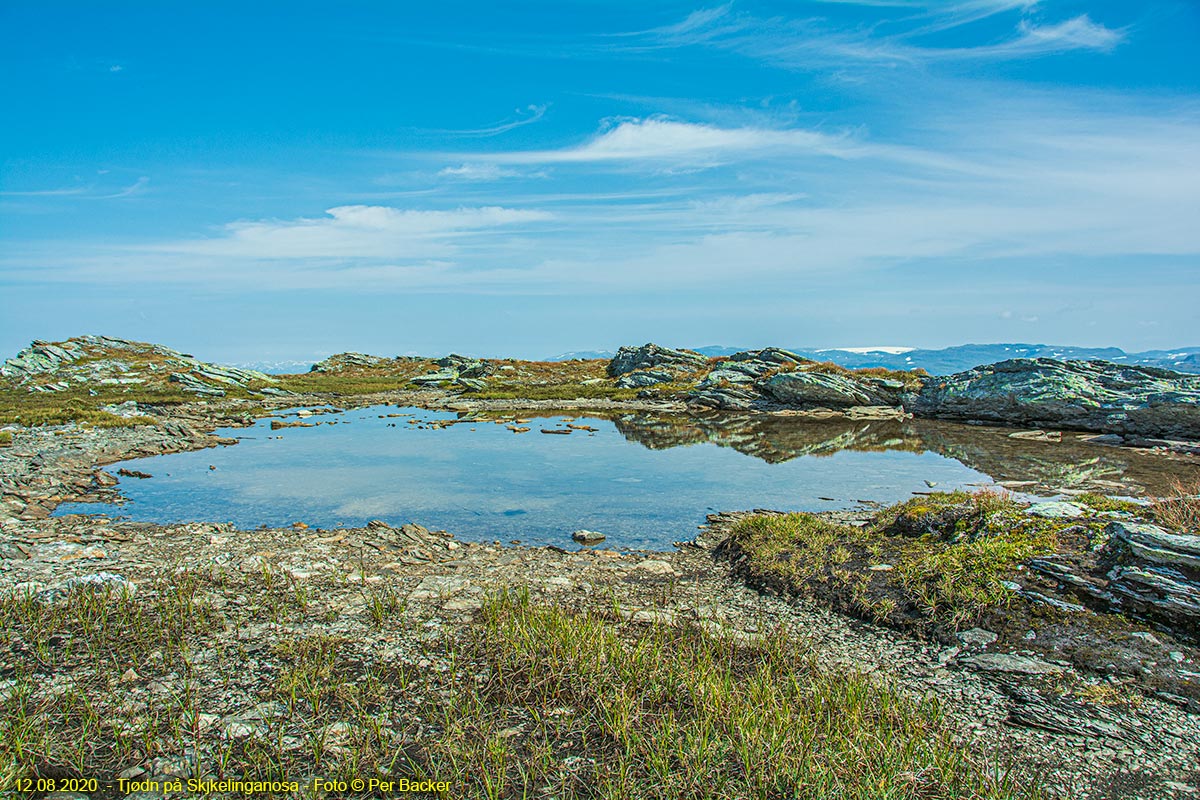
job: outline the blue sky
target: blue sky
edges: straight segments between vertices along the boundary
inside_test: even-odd
[[[30,340],[93,332],[157,341],[219,360],[314,359],[338,351],[539,356],[653,340],[673,345],[940,346],[966,342],[1025,341],[1147,349],[1200,344],[1200,6],[1187,0],[1136,3],[1011,0],[815,0],[790,2],[348,3],[68,3],[3,1],[0,11],[0,299],[0,352],[10,355]]]

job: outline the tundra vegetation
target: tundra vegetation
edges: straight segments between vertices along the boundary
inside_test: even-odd
[[[267,569],[247,575],[170,569],[134,593],[123,587],[82,585],[57,598],[17,592],[0,599],[0,643],[9,655],[0,726],[0,794],[28,775],[114,779],[132,764],[174,758],[187,776],[287,781],[314,774],[347,781],[365,774],[452,780],[455,797],[511,798],[535,795],[610,798],[647,797],[860,798],[1008,798],[1040,796],[955,743],[934,700],[909,697],[879,679],[820,664],[804,642],[774,631],[749,639],[712,634],[694,627],[630,622],[614,601],[580,610],[534,601],[521,587],[494,592],[470,623],[453,636],[431,643],[418,637],[423,622],[389,588],[365,587],[364,624],[385,640],[408,636],[421,645],[404,660],[384,660],[369,643],[307,631],[330,613],[310,590]],[[258,705],[234,719],[223,689],[244,680],[252,672]],[[270,640],[247,642],[227,632],[264,617],[274,622]]]

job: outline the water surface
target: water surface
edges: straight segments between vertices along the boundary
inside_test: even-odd
[[[678,418],[628,414],[613,419],[545,417],[527,422],[530,432],[517,434],[489,419],[470,419],[440,428],[460,415],[390,407],[376,407],[308,418],[318,426],[271,431],[269,420],[219,433],[242,439],[234,446],[139,459],[109,466],[151,473],[152,479],[121,478],[120,490],[130,501],[120,506],[65,504],[56,513],[106,513],[152,522],[229,521],[243,529],[286,526],[298,521],[319,528],[360,526],[373,519],[445,529],[464,539],[572,546],[570,532],[583,528],[606,533],[609,547],[667,549],[675,541],[691,538],[709,511],[742,509],[821,510],[852,507],[862,499],[889,504],[935,485],[939,490],[992,483],[986,474],[926,448],[894,422],[824,423],[782,420],[739,429]],[[540,429],[563,429],[568,424],[593,426],[597,431],[575,430],[568,435],[542,434]]]

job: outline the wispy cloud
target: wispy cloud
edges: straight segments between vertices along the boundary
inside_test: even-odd
[[[0,196],[9,197],[43,197],[66,196],[75,196],[85,194],[90,190],[85,187],[66,188],[37,190],[9,191],[0,191]]]
[[[29,198],[46,197],[64,197],[91,200],[118,199],[141,193],[149,185],[150,179],[146,176],[141,176],[134,183],[124,187],[114,189],[110,188],[101,188],[94,185],[32,190],[0,191],[0,197],[24,197]],[[108,170],[101,170],[99,174],[106,174]]]
[[[947,4],[874,2],[853,4],[912,10],[917,13],[893,20],[887,25],[848,29],[832,27],[825,20],[762,18],[734,11],[732,4],[696,11],[675,24],[627,35],[628,48],[643,49],[702,46],[727,50],[783,66],[870,64],[883,62],[916,64],[971,60],[1007,60],[1046,56],[1075,51],[1110,52],[1125,39],[1127,31],[1109,28],[1084,14],[1053,23],[1038,23],[1024,14],[1038,4],[1025,0],[966,0]],[[992,38],[952,47],[928,44],[923,40],[931,34],[962,28],[964,37],[979,35],[966,26],[1004,13],[1018,16],[1008,36],[997,41]]]
[[[134,183],[115,192],[96,196],[96,199],[115,199],[133,196],[144,191],[151,181],[147,176],[141,176]]]
[[[479,128],[467,129],[428,129],[428,132],[473,137],[487,137],[502,134],[537,122],[543,118],[548,108],[547,104],[539,105],[532,104],[516,111],[514,117],[496,124]]]

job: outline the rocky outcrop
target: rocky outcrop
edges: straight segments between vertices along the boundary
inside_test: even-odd
[[[832,370],[788,350],[772,347],[759,350],[738,352],[718,361],[687,395],[687,403],[694,407],[724,410],[740,410],[792,408],[808,410],[816,408],[848,409],[871,407],[897,407],[912,394],[903,382],[877,376]]]
[[[1186,535],[1169,533],[1153,525],[1113,521],[1107,528],[1108,542],[1105,546],[1106,563],[1114,564],[1107,575],[1109,582],[1107,588],[1114,604],[1196,638],[1200,632],[1200,535]]]
[[[368,368],[388,366],[389,359],[355,352],[348,352],[331,356],[315,364],[310,368],[310,372],[326,373],[340,371],[349,367]]]
[[[748,351],[742,351],[726,357],[729,362],[747,362],[758,361],[774,365],[799,364],[811,362],[811,360],[791,351],[775,347],[768,347],[760,350]]]
[[[1194,641],[1200,638],[1200,535],[1170,533],[1155,525],[1119,519],[1108,524],[1096,543],[1102,543],[1093,558],[1081,560],[1052,557],[1034,558],[1028,564],[1031,573],[1054,582],[1060,590],[1071,594],[1093,608],[1118,612],[1146,620],[1177,637]]]
[[[665,370],[674,373],[690,373],[701,369],[707,365],[708,359],[695,351],[667,348],[652,343],[648,343],[640,347],[621,347],[608,365],[607,372],[610,377],[616,378],[636,370]]]
[[[482,391],[487,385],[483,378],[493,373],[492,365],[486,361],[453,354],[433,362],[440,368],[438,370],[411,378],[412,383],[423,386],[438,385],[450,383],[468,391]]]
[[[128,385],[166,382],[178,384],[183,390],[205,396],[219,397],[225,394],[228,387],[246,388],[251,384],[270,384],[277,381],[274,377],[261,372],[209,363],[164,346],[109,337],[89,335],[54,343],[36,341],[0,366],[0,375],[13,384],[29,391],[64,391],[76,386],[105,385]],[[284,390],[275,390],[270,394],[280,394]]]
[[[491,364],[485,360],[476,359],[456,354],[452,354],[434,362],[441,368],[453,370],[457,373],[458,377],[474,379],[483,378],[493,373]]]
[[[1126,366],[1105,362],[1062,362],[1049,359],[1015,359],[940,378],[928,379],[920,393],[907,407],[918,416],[985,421],[1029,427],[1056,427],[1145,436],[1200,439],[1200,377],[1155,368]]]
[[[790,372],[777,374],[767,379],[763,387],[770,396],[784,404],[799,407],[840,407],[878,405],[859,382],[843,376],[809,372]]]

